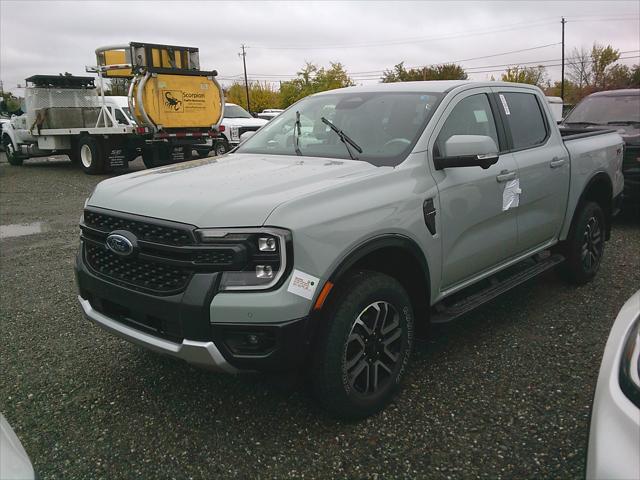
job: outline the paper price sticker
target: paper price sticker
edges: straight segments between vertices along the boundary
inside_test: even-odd
[[[289,292],[307,299],[310,300],[312,299],[319,282],[319,278],[313,276],[301,271],[294,269],[288,288]]]

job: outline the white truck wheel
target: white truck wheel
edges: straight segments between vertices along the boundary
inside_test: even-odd
[[[102,147],[97,139],[89,136],[82,136],[78,143],[78,155],[81,167],[86,174],[97,174],[102,173],[104,166],[104,159]]]

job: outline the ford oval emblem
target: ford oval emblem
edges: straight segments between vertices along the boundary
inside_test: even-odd
[[[106,245],[109,250],[118,255],[123,256],[128,256],[132,254],[134,250],[134,246],[132,242],[126,236],[116,233],[112,233],[107,237],[106,241]]]

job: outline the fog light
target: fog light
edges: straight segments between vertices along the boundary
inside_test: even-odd
[[[256,268],[256,277],[258,278],[262,278],[266,279],[273,278],[273,270],[271,266],[267,265],[257,265]]]
[[[258,241],[259,250],[262,251],[268,252],[272,252],[276,251],[276,239],[272,237],[261,237]]]

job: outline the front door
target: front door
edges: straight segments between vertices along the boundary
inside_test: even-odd
[[[442,234],[442,289],[447,289],[499,264],[515,254],[517,249],[517,234],[516,213],[514,209],[503,209],[503,193],[507,182],[517,176],[517,167],[512,154],[501,154],[497,163],[486,169],[474,166],[436,170],[432,162],[431,167],[439,193]],[[447,107],[436,128],[430,144],[431,159],[442,152],[444,143],[453,135],[480,135],[492,137],[501,152],[506,147],[503,133],[498,134],[499,127],[495,120],[498,116],[496,103],[490,103],[490,88],[481,88],[466,91],[455,97]]]

